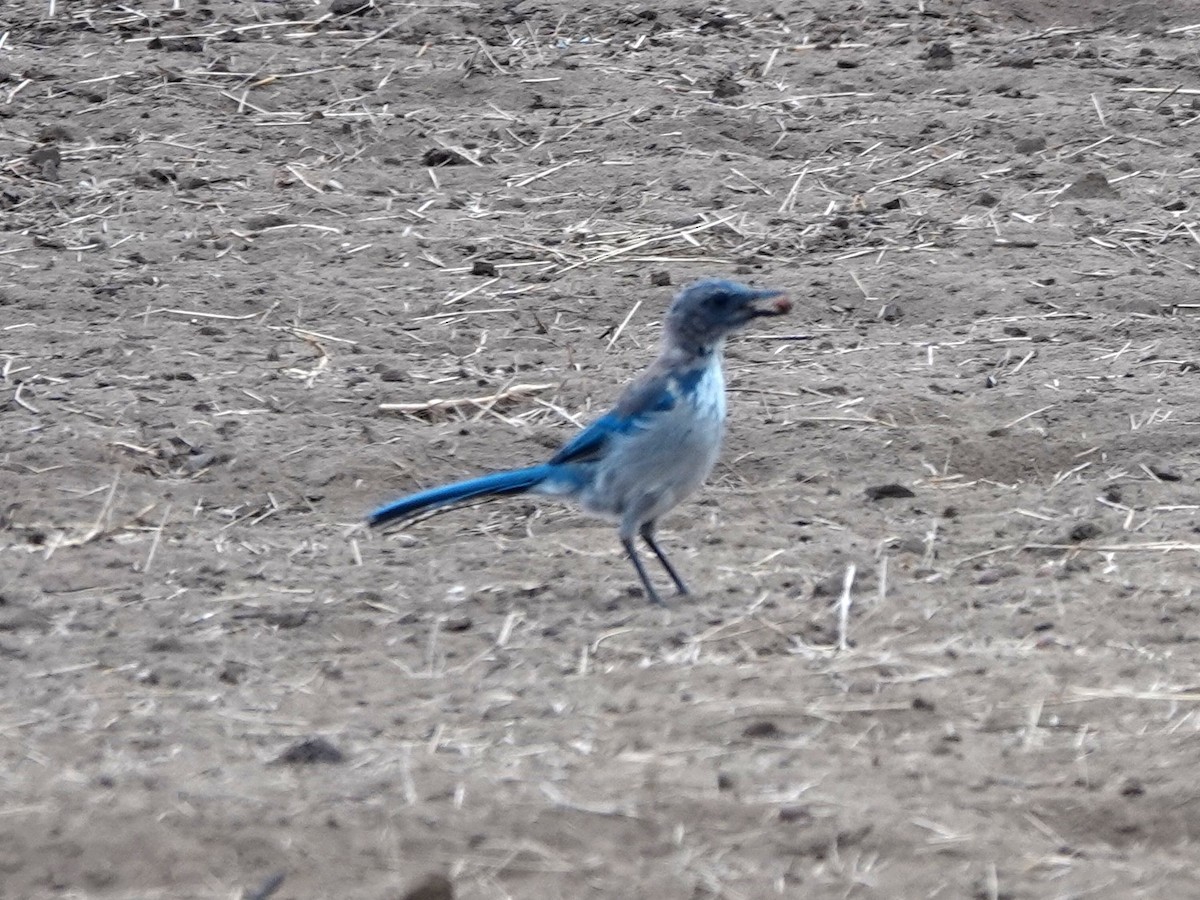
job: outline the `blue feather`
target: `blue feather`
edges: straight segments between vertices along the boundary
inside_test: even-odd
[[[611,436],[629,431],[629,421],[611,412],[592,423],[563,446],[549,461],[549,465],[558,465],[563,463],[592,461],[599,456]]]
[[[378,526],[400,519],[409,517],[423,511],[486,496],[499,496],[523,493],[537,487],[556,471],[551,465],[545,464],[523,469],[501,472],[435,488],[402,498],[377,509],[368,515],[368,524]]]
[[[659,375],[646,378],[634,384],[626,393],[615,410],[596,420],[563,446],[548,462],[552,465],[574,462],[590,462],[599,457],[610,438],[647,427],[655,413],[667,412],[675,407],[679,397],[694,394],[705,373],[705,367],[701,366],[677,376],[667,378]]]

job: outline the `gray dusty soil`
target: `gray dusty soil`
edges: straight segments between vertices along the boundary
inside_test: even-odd
[[[115,4],[24,0],[0,8],[0,888],[3,898],[914,898],[1195,898],[1200,807],[1197,420],[1200,416],[1197,3],[1007,2],[738,3],[382,2],[358,15],[300,2]],[[678,284],[715,274],[787,289],[797,309],[729,346],[732,421],[725,456],[707,489],[665,523],[664,542],[698,593],[664,611],[644,603],[610,528],[550,503],[515,500],[436,516],[392,535],[365,532],[363,512],[409,490],[543,457],[610,402],[654,353],[660,315]]]

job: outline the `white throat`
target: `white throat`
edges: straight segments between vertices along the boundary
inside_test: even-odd
[[[721,350],[718,348],[710,354],[696,388],[696,402],[698,413],[707,418],[723,421],[726,415],[726,388],[723,370],[723,360]]]

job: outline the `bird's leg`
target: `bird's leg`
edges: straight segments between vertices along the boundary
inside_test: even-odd
[[[654,537],[654,523],[645,523],[639,531],[643,539],[656,556],[674,583],[679,594],[687,596],[690,592],[686,585],[657,543]]]
[[[638,555],[632,538],[622,535],[621,542],[641,581],[649,602],[658,605],[664,605],[662,600],[653,586]]]

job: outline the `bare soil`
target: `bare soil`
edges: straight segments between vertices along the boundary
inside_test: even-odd
[[[1038,2],[605,3],[383,2],[359,15],[298,2],[109,3],[26,0],[0,8],[0,896],[14,898],[940,898],[1196,898],[1200,807],[1198,604],[1200,309],[1198,3]],[[797,311],[730,344],[731,420],[727,450],[710,486],[665,523],[664,542],[697,594],[662,611],[645,603],[609,526],[547,502],[515,500],[437,516],[390,536],[365,532],[363,512],[408,490],[542,458],[609,403],[655,352],[658,321],[676,286],[712,274],[788,289]]]

